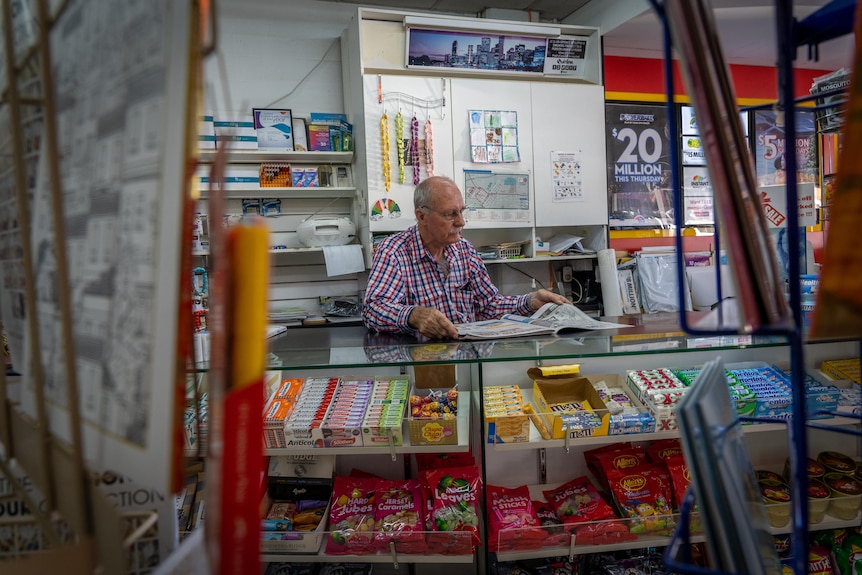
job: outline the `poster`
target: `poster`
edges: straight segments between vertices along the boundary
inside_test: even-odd
[[[607,103],[606,110],[609,215],[611,227],[664,227],[673,222],[673,200],[671,184],[671,165],[669,153],[669,131],[665,105],[657,105],[626,103]]]
[[[520,156],[518,144],[518,120],[516,111],[483,110],[469,110],[468,114],[470,137],[471,161],[475,163],[509,163],[520,162]]]
[[[683,225],[711,225],[714,221],[714,207],[713,192],[707,167],[683,166],[682,171],[681,185],[683,194],[683,206],[684,210]]]
[[[546,37],[525,35],[509,35],[497,32],[483,32],[459,30],[426,29],[408,26],[407,35],[407,67],[431,67],[475,70],[484,71],[500,71],[541,74],[544,68],[547,43]]]
[[[584,202],[583,187],[583,167],[581,163],[579,152],[563,152],[551,151],[551,171],[553,187],[552,202]]]
[[[468,210],[465,216],[471,223],[488,222],[531,222],[533,217],[530,199],[530,176],[526,173],[496,173],[491,171],[465,170],[464,174],[465,180],[464,189],[466,206]]]
[[[754,112],[755,132],[755,164],[757,180],[760,185],[778,185],[786,183],[786,174],[784,125],[772,110],[758,110]],[[798,175],[797,179],[798,183],[816,182],[818,172],[817,149],[815,137],[815,120],[813,111],[796,111],[796,141],[794,146],[796,154]]]
[[[584,78],[585,56],[587,40],[571,37],[548,38],[544,67],[544,73],[550,75],[562,75],[577,78]]]

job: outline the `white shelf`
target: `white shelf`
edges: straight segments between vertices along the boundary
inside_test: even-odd
[[[575,255],[548,256],[528,257],[521,257],[494,259],[484,259],[483,262],[487,264],[514,263],[526,262],[574,260],[598,259],[596,254],[577,254]]]
[[[318,553],[311,554],[277,553],[262,553],[260,557],[261,562],[268,563],[279,563],[286,562],[290,563],[305,562],[325,563],[338,562],[369,563],[394,563],[392,555],[387,553],[383,553],[363,555],[327,555],[324,550],[328,533],[325,533]],[[474,562],[475,555],[448,555],[434,554],[424,555],[396,554],[398,564],[470,564]]]
[[[411,444],[406,421],[402,423],[403,437],[403,445],[399,446],[372,447],[368,446],[321,448],[307,447],[273,448],[264,448],[264,455],[271,456],[300,454],[305,455],[313,454],[348,455],[371,455],[392,454],[465,452],[469,451],[470,432],[469,428],[470,406],[470,397],[466,393],[459,396],[459,412],[462,414],[457,417],[458,431],[458,445],[431,445],[423,446]]]
[[[511,561],[562,556],[568,556],[571,552],[575,555],[608,552],[649,547],[660,547],[667,546],[671,540],[671,536],[661,535],[639,535],[636,540],[607,544],[585,545],[563,546],[543,547],[535,549],[498,552],[497,557],[499,561]],[[809,531],[818,531],[858,526],[860,520],[859,515],[852,520],[843,520],[837,519],[827,514],[820,523],[809,525]],[[786,527],[778,528],[770,528],[770,532],[774,535],[791,533],[792,529],[792,520]],[[531,494],[536,498],[541,490],[556,487],[556,484],[545,486],[530,486]],[[689,540],[693,543],[705,541],[705,534],[692,534]],[[590,523],[570,524],[571,529],[586,525]],[[616,519],[624,524],[628,519]],[[559,529],[565,529],[564,525]]]
[[[270,248],[268,253],[277,254],[309,253],[319,252],[323,251],[323,247],[302,247],[298,248]],[[196,257],[204,257],[210,255],[209,251],[193,251],[192,255]]]
[[[649,547],[664,547],[670,543],[671,538],[666,536],[640,536],[637,540],[601,545],[574,545],[571,549],[567,546],[546,547],[533,550],[502,552],[497,553],[498,561],[505,562],[532,559],[568,556],[571,550],[573,555],[611,552],[620,550],[639,549]],[[701,535],[691,535],[690,542],[696,543],[705,541],[705,537]]]
[[[353,152],[337,152],[315,151],[304,152],[300,151],[277,151],[255,150],[229,150],[227,154],[227,162],[232,164],[241,163],[258,163],[266,161],[284,161],[308,164],[351,164],[353,159]],[[198,155],[199,162],[210,163],[214,161],[216,156],[216,150],[199,150]]]
[[[256,188],[229,189],[223,190],[225,197],[239,199],[270,197],[290,198],[351,198],[355,193],[356,187],[254,187]],[[201,189],[201,199],[207,198],[210,191]]]
[[[638,442],[643,441],[652,441],[670,438],[680,438],[678,430],[652,432],[650,433],[597,436],[579,438],[567,440],[569,447],[583,447],[608,445],[626,441]],[[564,448],[567,444],[565,439],[556,439],[544,440],[531,422],[529,442],[498,444],[486,443],[486,449],[493,451],[511,451],[532,450],[542,448]],[[753,423],[742,426],[744,434],[787,430],[787,425],[783,423]],[[835,426],[850,426],[860,424],[859,420],[849,417],[836,417],[824,419],[812,420],[812,423]],[[521,392],[524,403],[533,403],[533,388],[521,388]],[[483,422],[483,438],[487,440],[487,424]]]

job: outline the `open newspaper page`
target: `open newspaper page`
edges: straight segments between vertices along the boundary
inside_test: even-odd
[[[496,320],[488,320],[459,324],[455,324],[461,338],[468,339],[492,339],[553,334],[563,330],[591,330],[611,328],[630,327],[630,325],[599,321],[589,316],[574,305],[562,305],[551,303],[547,303],[529,317],[512,314],[507,314]]]

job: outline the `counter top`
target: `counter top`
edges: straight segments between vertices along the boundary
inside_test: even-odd
[[[360,367],[375,365],[403,365],[534,360],[604,356],[610,354],[659,353],[695,347],[736,347],[750,345],[786,345],[784,338],[753,338],[749,336],[737,336],[733,338],[703,338],[684,334],[680,329],[677,313],[659,313],[646,315],[601,318],[611,322],[627,324],[633,327],[586,331],[564,332],[558,335],[479,341],[433,340],[402,334],[384,334],[371,331],[363,326],[328,326],[311,329],[289,329],[284,333],[269,340],[271,366],[285,368]]]

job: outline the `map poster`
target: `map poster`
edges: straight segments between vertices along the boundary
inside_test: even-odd
[[[671,164],[666,105],[656,105],[629,103],[607,103],[606,110],[608,188],[610,227],[664,227],[673,221],[673,202],[670,178]]]
[[[465,183],[464,188],[467,211],[466,217],[472,224],[478,222],[532,222],[533,214],[530,198],[530,175],[526,173],[500,173],[489,171],[465,170]]]

